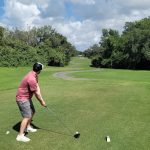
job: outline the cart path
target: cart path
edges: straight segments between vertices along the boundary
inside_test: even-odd
[[[72,71],[62,72],[58,72],[53,74],[54,77],[61,78],[67,80],[95,80],[97,79],[83,78],[76,78],[68,75],[72,74],[70,73],[81,72],[91,72],[100,71],[100,69],[95,69],[97,70],[93,69],[95,70],[86,70]]]

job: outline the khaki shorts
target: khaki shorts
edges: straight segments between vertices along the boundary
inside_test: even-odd
[[[32,102],[32,100],[28,100],[24,101],[17,101],[18,106],[20,111],[23,118],[31,118],[34,113],[35,113],[35,109],[34,106]]]

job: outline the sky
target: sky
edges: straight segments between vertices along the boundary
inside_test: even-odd
[[[78,50],[83,51],[85,50],[94,44],[98,44],[100,42],[100,38],[102,33],[102,29],[106,28],[107,29],[113,29],[117,30],[121,33],[124,29],[125,22],[132,22],[150,16],[150,0],[0,0],[0,25],[5,27],[12,28],[16,27],[20,29],[28,29],[34,26],[39,27],[45,25],[49,25],[53,27],[56,31],[67,37],[67,40],[73,44]]]

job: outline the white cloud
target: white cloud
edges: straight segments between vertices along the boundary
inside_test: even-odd
[[[66,35],[68,38],[68,40],[78,47],[80,50],[86,48],[90,47],[88,46],[95,44],[93,43],[98,43],[100,39],[100,30],[98,33],[97,29],[98,27],[97,23],[92,22],[94,21],[88,20],[86,20],[82,22],[78,21],[74,22],[71,21],[66,23],[65,21],[63,25],[61,23],[54,25],[58,31],[64,35]]]
[[[77,4],[88,5],[90,5],[93,4],[91,5],[95,4],[95,0],[70,0],[71,2]],[[68,1],[69,1],[69,0],[68,0]]]
[[[150,8],[150,0],[118,0],[114,0],[114,3],[116,1],[117,3],[123,6],[128,7],[137,8],[135,9],[139,8],[143,9],[148,8]]]
[[[138,20],[146,17],[150,16],[150,0],[105,0],[101,1],[99,0],[5,0],[5,8],[4,6],[5,14],[1,20],[0,25],[3,25],[19,27],[35,26],[50,25],[63,35],[67,37],[68,41],[69,41],[76,46],[78,50],[83,50],[96,43],[100,42],[101,30],[104,28],[110,28],[122,31],[124,26],[125,22]],[[71,10],[67,10],[65,3],[69,3],[71,6]],[[72,14],[65,14],[70,12]]]
[[[10,1],[6,1],[5,14],[8,18],[15,17],[19,18],[23,18],[27,19],[29,17],[36,16],[40,14],[40,12],[37,7],[37,6],[33,4],[27,5],[25,5],[21,3],[16,1],[17,0],[11,0],[13,1],[8,2]]]
[[[4,18],[5,16],[4,20],[10,25],[17,26],[21,27],[19,26],[24,26],[26,24],[31,25],[34,19],[39,16],[40,12],[35,4],[26,5],[21,3],[20,2],[16,0],[12,0],[10,1],[6,0],[5,5],[6,3],[5,8],[5,13]]]
[[[6,27],[6,25],[0,22],[0,26],[5,27]]]
[[[16,0],[19,2],[26,5],[35,4],[40,6],[44,4],[48,4],[51,0]],[[11,1],[12,0],[10,0],[10,1]]]

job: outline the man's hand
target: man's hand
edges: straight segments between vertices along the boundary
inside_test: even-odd
[[[46,107],[46,104],[44,100],[42,102],[41,100],[41,105],[44,107]]]

